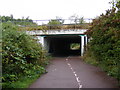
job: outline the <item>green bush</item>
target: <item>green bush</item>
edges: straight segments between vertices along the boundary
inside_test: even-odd
[[[2,42],[2,74],[3,74],[2,78],[3,82],[14,82],[18,80],[19,80],[20,77],[24,76],[31,77],[37,74],[38,75],[39,75],[45,72],[44,65],[47,64],[45,53],[45,52],[42,48],[40,44],[38,44],[36,39],[35,39],[31,36],[30,36],[25,33],[18,30],[18,26],[15,25],[10,22],[7,22],[2,24]]]
[[[116,5],[116,7],[114,7],[110,10],[108,10],[107,9],[106,14],[102,14],[99,18],[94,19],[91,25],[93,26],[87,31],[87,35],[92,38],[89,44],[89,48],[88,49],[89,53],[93,53],[89,55],[94,55],[91,57],[95,57],[95,58],[99,64],[103,69],[104,70],[108,72],[108,76],[109,75],[116,77],[119,81],[120,79],[120,75],[119,71],[120,69],[119,65],[120,61],[120,0]]]

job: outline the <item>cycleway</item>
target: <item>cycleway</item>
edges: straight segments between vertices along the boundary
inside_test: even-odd
[[[85,88],[115,88],[117,87],[117,83],[116,79],[113,78],[109,76],[98,67],[85,63],[79,56],[71,56],[67,57],[54,57],[51,61],[47,68],[48,73],[44,74],[37,80],[31,85],[30,86],[29,88],[80,88],[78,89]]]

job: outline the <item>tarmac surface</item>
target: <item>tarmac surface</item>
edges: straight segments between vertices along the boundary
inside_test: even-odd
[[[51,61],[51,62],[47,67],[47,69],[48,73],[44,74],[37,80],[31,85],[30,86],[29,88],[80,88],[78,89],[85,88],[117,88],[117,83],[116,79],[113,78],[109,76],[99,68],[85,63],[79,56],[70,56],[68,57],[54,57]]]

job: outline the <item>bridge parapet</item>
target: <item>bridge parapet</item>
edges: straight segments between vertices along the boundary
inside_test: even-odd
[[[64,29],[62,30],[36,30],[30,31],[26,31],[27,34],[32,35],[52,35],[57,34],[55,35],[60,34],[83,34],[88,30],[86,29]]]

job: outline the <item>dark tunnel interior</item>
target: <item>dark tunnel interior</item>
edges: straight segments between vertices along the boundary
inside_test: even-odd
[[[58,35],[54,36],[55,35],[51,36],[46,36],[45,39],[47,43],[50,43],[46,45],[49,45],[47,46],[48,48],[48,53],[52,54],[54,56],[64,56],[77,55],[81,55],[81,47],[80,46],[81,46],[81,37],[78,35]],[[79,49],[75,50],[72,50],[70,47],[70,45],[73,43],[79,43],[79,46],[80,44],[79,48],[80,47]]]

